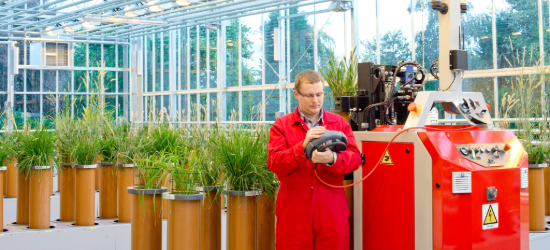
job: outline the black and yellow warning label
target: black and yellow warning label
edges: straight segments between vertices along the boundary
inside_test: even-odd
[[[498,228],[498,223],[499,225],[498,218],[498,203],[494,203],[492,204],[488,204],[482,205],[482,216],[483,220],[482,225],[483,230],[488,229]]]
[[[389,153],[389,150],[386,150],[382,159],[381,164],[393,165],[393,162],[391,157]]]

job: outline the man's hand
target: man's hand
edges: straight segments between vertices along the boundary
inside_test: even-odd
[[[334,162],[334,154],[331,150],[327,148],[323,152],[319,152],[318,150],[313,151],[312,158],[312,162],[316,163],[333,164]]]
[[[326,128],[321,126],[318,126],[308,130],[305,138],[303,144],[303,149],[305,150],[307,146],[307,145],[311,140],[319,138],[321,134],[322,134],[325,132]]]

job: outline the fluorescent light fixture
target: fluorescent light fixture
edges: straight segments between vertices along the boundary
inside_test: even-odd
[[[125,16],[130,17],[137,17],[138,16],[135,12],[131,11],[127,11],[129,12],[125,12]]]
[[[169,9],[173,7],[173,3],[171,2],[168,3],[160,4],[159,7],[164,10],[165,10]]]
[[[517,36],[523,34],[520,32],[513,32],[512,35]]]
[[[147,12],[146,11],[145,9],[136,9],[138,10],[134,10],[125,12],[125,16],[130,17],[136,17],[142,15],[143,15]],[[132,9],[128,7],[127,7],[127,9]]]
[[[382,52],[386,53],[391,52],[391,49],[384,49]]]
[[[50,30],[51,31],[47,31],[47,35],[51,36],[55,36],[58,35],[54,32]]]
[[[72,27],[68,26],[63,28],[65,29],[64,30],[67,32],[74,32],[74,28],[73,30]]]
[[[78,24],[71,26],[72,29],[76,31],[82,29],[83,25],[82,27],[82,24]]]
[[[95,16],[88,16],[84,18],[86,21],[104,23],[115,23],[134,24],[149,25],[164,26],[168,24],[166,21],[161,21],[151,20],[141,19],[123,18],[115,17]]]
[[[482,39],[487,39],[490,37],[488,36],[483,36],[479,39],[484,40]]]
[[[177,0],[176,3],[177,5],[182,6],[187,6],[193,4],[188,0]]]
[[[102,23],[101,22],[88,20],[85,20],[82,24],[83,27],[86,28],[92,28],[96,26],[98,26]]]
[[[155,12],[159,12],[163,10],[164,9],[162,9],[157,5],[152,5],[154,6],[150,6],[149,9],[150,11]]]

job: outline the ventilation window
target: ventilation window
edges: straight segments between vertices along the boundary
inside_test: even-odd
[[[452,192],[455,193],[472,193],[472,183],[471,172],[453,172],[452,175]]]
[[[45,60],[46,58],[46,66],[69,66],[68,63],[68,44],[66,43],[46,43]]]

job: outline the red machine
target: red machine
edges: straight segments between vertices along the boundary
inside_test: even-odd
[[[529,197],[527,172],[528,156],[513,132],[495,129],[491,118],[490,109],[481,93],[462,93],[463,72],[467,69],[467,53],[461,45],[464,41],[461,25],[461,14],[467,11],[466,1],[456,0],[432,0],[432,8],[439,12],[439,28],[440,42],[438,62],[434,61],[430,70],[432,74],[439,82],[439,92],[421,91],[428,77],[424,68],[415,62],[400,62],[397,66],[377,65],[370,63],[359,64],[358,92],[356,97],[337,97],[336,111],[349,112],[351,126],[355,131],[355,138],[364,158],[364,165],[352,176],[358,184],[354,186],[354,249],[397,249],[401,250],[412,249],[529,249]],[[431,111],[436,107],[443,109],[447,114],[463,116],[470,125],[432,125]]]

